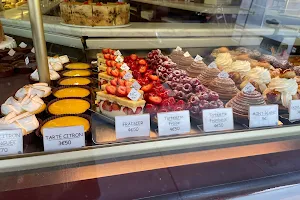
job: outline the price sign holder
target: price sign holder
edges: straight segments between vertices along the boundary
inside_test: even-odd
[[[248,113],[249,119],[249,126],[250,128],[267,127],[278,126],[278,106],[277,104],[275,105],[270,105],[254,106],[250,106],[249,109],[249,115]]]
[[[213,132],[230,130],[234,130],[234,125],[232,108],[219,108],[217,109],[205,109],[202,111],[203,121],[203,128],[204,132]]]
[[[291,100],[289,106],[289,118],[288,118],[290,122],[294,122],[300,120],[300,100]]]
[[[1,130],[0,133],[0,156],[15,154],[22,154],[23,152],[23,137],[22,130],[20,129],[13,129],[9,130]]]
[[[142,137],[150,137],[150,115],[148,114],[141,114],[143,115],[117,116],[115,118],[115,124],[116,138],[119,139],[131,138]]]
[[[85,146],[85,136],[84,127],[82,126],[71,126],[69,127],[49,128],[45,128],[43,131],[43,135],[44,151],[54,151],[70,149],[80,148]]]

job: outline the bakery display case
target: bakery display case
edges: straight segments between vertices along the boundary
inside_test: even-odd
[[[7,173],[23,170],[36,170],[44,168],[58,167],[66,163],[73,165],[122,157],[149,156],[164,153],[199,151],[210,149],[236,147],[251,144],[288,141],[299,138],[300,108],[300,62],[299,17],[294,10],[291,14],[287,14],[295,2],[287,1],[197,1],[152,1],[136,0],[123,2],[77,1],[50,1],[41,1],[41,9],[45,41],[36,39],[36,25],[30,17],[31,8],[25,2],[18,8],[13,8],[1,12],[0,41],[0,84],[3,89],[0,99],[1,106],[0,129],[0,169]],[[48,51],[48,57],[43,57],[42,51],[36,42],[44,43]],[[150,19],[144,19],[149,10],[156,15]],[[277,16],[283,16],[281,21]]]

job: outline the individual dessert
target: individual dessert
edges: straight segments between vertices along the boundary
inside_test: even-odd
[[[90,128],[90,124],[89,120],[82,116],[62,116],[60,117],[53,117],[49,119],[45,120],[47,121],[42,124],[40,131],[42,135],[45,128],[55,128],[59,127],[78,126],[83,126],[85,132],[88,132]]]
[[[21,114],[17,114],[13,112],[12,112],[8,114],[8,115],[1,118],[0,119],[0,130],[20,129],[22,130],[23,136],[25,136],[31,133],[39,127],[39,123],[36,117],[36,116],[31,113],[27,112]]]
[[[51,93],[51,87],[49,87],[47,83],[35,83],[37,84],[27,85],[26,85],[18,90],[15,94],[16,99],[21,100],[25,98],[25,97],[29,95],[30,96],[36,95],[41,98],[43,98],[48,97]]]
[[[284,78],[291,79],[296,77],[296,75],[295,71],[294,71],[290,69],[288,69],[281,71],[281,72],[279,76],[280,78]]]
[[[58,83],[59,85],[64,86],[78,85],[83,86],[88,85],[92,83],[91,80],[92,79],[81,77],[74,77],[72,78],[64,78],[59,80]]]
[[[184,53],[180,47],[177,47],[176,49],[172,51],[172,52],[169,56],[172,61],[178,65],[179,65],[180,61],[184,56]],[[149,55],[148,56],[149,58]]]
[[[226,104],[226,107],[232,107],[233,113],[235,117],[248,118],[249,107],[252,106],[254,106],[265,105],[266,103],[262,95],[257,91],[255,90],[251,92],[246,92],[242,91],[240,92],[234,97]]]
[[[88,97],[91,93],[89,89],[88,88],[80,87],[60,87],[62,88],[58,88],[53,94],[56,98],[63,98],[78,97],[83,98]]]
[[[65,24],[69,24],[89,26],[109,26],[124,25],[129,23],[130,15],[130,5],[127,3],[123,3],[119,2],[115,3],[98,3],[94,4],[86,2],[84,3],[66,1],[60,3],[61,16]]]
[[[27,46],[23,48],[19,46],[14,48],[13,48],[16,52],[20,52],[26,54],[27,54],[31,51],[32,47],[28,46]]]
[[[288,108],[290,100],[292,100],[294,95],[296,95],[298,89],[298,85],[296,80],[294,79],[290,79],[275,77],[277,78],[273,78],[269,84],[267,89],[263,93],[266,100],[267,101],[271,103],[277,103],[281,104],[286,108]]]
[[[32,73],[35,69],[36,71],[37,65],[37,63],[35,62],[26,64],[25,61],[21,60],[22,61],[17,61],[12,63],[12,64],[14,68],[16,73],[21,73],[25,74],[28,73]]]
[[[36,62],[36,57],[35,53],[30,52],[30,53],[27,54],[23,57],[27,58],[28,56],[28,58],[30,62],[30,63],[35,62]]]
[[[221,100],[229,100],[235,96],[239,91],[235,84],[235,82],[230,78],[222,78],[218,77],[214,79],[213,79],[210,85],[209,84],[209,89],[210,89],[218,93]]]
[[[62,75],[68,77],[86,77],[91,75],[92,74],[91,71],[87,70],[68,70],[64,72],[63,71]]]
[[[85,63],[69,63],[71,64],[67,64],[65,67],[66,69],[75,70],[81,69],[79,70],[85,69],[89,69],[91,66],[89,64]]]
[[[206,68],[206,69],[202,71],[198,77],[197,77],[203,85],[208,86],[209,86],[212,80],[217,77],[220,72],[221,71],[217,68]]]
[[[230,67],[233,61],[232,62],[232,57],[229,52],[229,51],[226,47],[222,47],[218,49],[218,54],[216,56],[215,62],[218,67],[218,68],[222,70],[227,68]]]
[[[24,53],[18,52],[17,52],[12,56],[8,55],[0,59],[0,62],[3,63],[10,63],[10,64],[16,61],[24,59]]]
[[[230,72],[236,72],[240,73],[240,74],[242,77],[246,75],[251,69],[250,61],[242,59],[244,60],[237,60],[233,62],[232,62],[231,66],[225,68],[224,70],[229,73]]]
[[[55,81],[59,79],[60,79],[60,75],[55,71],[51,69],[49,69],[50,76],[50,80]],[[30,79],[35,82],[38,82],[39,80],[39,76],[37,68],[30,76]]]
[[[77,99],[67,98],[69,99],[64,99],[54,100],[49,103],[48,108],[48,112],[51,114],[55,115],[74,114],[81,114],[87,111],[90,107],[90,102],[86,101],[88,100],[81,99]]]
[[[13,75],[14,73],[14,69],[11,65],[3,63],[0,63],[0,78],[4,77],[8,77]]]
[[[178,68],[181,69],[185,70],[192,64],[194,60],[192,56],[187,52],[185,53],[184,53],[183,57],[180,58],[182,59],[180,59],[178,64],[177,65]]]
[[[202,60],[200,61],[194,61],[191,65],[191,66],[186,69],[188,70],[186,70],[189,76],[194,78],[201,74],[201,72],[207,68],[207,66]]]
[[[60,56],[48,57],[48,61],[49,69],[53,69],[55,71],[59,71],[63,70],[63,64],[67,64],[66,63],[70,62],[70,61],[67,55],[62,55],[64,56]]]
[[[244,81],[241,85],[241,90],[249,81],[256,82],[259,86],[259,90],[262,94],[267,87],[267,84],[269,84],[271,80],[271,76],[269,70],[266,69],[261,67],[255,67],[250,70],[243,79]]]

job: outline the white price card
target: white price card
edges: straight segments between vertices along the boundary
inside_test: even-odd
[[[219,78],[229,78],[229,74],[225,71],[221,71],[218,75]]]
[[[263,105],[261,106],[250,106],[249,109],[249,115],[248,113],[249,119],[249,127],[252,128],[262,127],[273,126],[277,126],[278,124],[278,105]]]
[[[86,146],[85,145],[85,136],[84,127],[82,126],[72,126],[68,127],[50,128],[47,128],[43,129],[43,135],[44,151],[54,151],[61,150],[78,148]]]
[[[176,51],[182,51],[182,48],[178,46],[177,46],[175,50]]]
[[[13,154],[22,154],[23,152],[23,137],[22,130],[20,129],[12,129],[10,130],[1,130],[0,133],[0,156],[8,155]]]
[[[130,69],[126,63],[123,63],[121,67],[122,70],[127,71]]]
[[[250,93],[254,91],[255,89],[255,88],[250,82],[246,84],[246,86],[241,90],[246,93]]]
[[[220,108],[216,109],[205,109],[202,111],[203,117],[203,128],[204,132],[210,132],[219,131],[232,130],[234,129],[234,125],[232,108]]]
[[[120,116],[116,116],[115,118],[115,122],[116,138],[118,139],[136,137],[150,137],[150,115],[148,114],[144,114],[140,115],[134,115]]]
[[[140,98],[141,94],[139,91],[133,88],[132,88],[128,95],[127,96],[128,98],[134,101],[136,101]]]
[[[209,68],[217,68],[217,66],[215,62],[213,62],[209,64],[208,67]]]
[[[138,90],[142,87],[141,86],[136,80],[132,85],[133,88],[137,90]]]
[[[203,59],[201,56],[197,55],[194,60],[196,62],[202,61]]]
[[[119,56],[121,56],[123,54],[118,50],[114,52],[114,55]]]
[[[25,64],[28,65],[29,63],[30,62],[28,57],[26,57],[25,60]]]
[[[191,129],[190,120],[190,115],[188,110],[183,110],[185,111],[167,112],[159,113],[157,114],[158,128],[159,136],[175,135],[180,134],[189,133]]]
[[[31,50],[32,53],[35,53],[35,49],[34,46]]]
[[[8,53],[9,56],[13,56],[16,52],[15,50],[11,49],[10,50]]]
[[[189,52],[188,51],[183,54],[185,58],[186,57],[190,57],[191,56]]]
[[[131,73],[130,72],[126,72],[124,76],[123,75],[123,79],[128,80],[132,79],[133,77]]]
[[[300,100],[291,100],[289,106],[289,121],[293,121],[300,120]]]
[[[121,63],[125,60],[120,56],[116,56],[118,57],[114,60],[117,62]]]
[[[23,42],[22,41],[19,45],[19,47],[24,48],[28,47],[27,46],[27,44]]]

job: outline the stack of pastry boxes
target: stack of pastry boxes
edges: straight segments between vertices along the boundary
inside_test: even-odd
[[[97,92],[96,103],[97,107],[97,111],[107,116],[111,117],[128,115],[137,114],[142,114],[146,102],[143,98],[143,91],[139,90],[139,87],[136,87],[136,80],[132,78],[131,72],[128,66],[123,61],[123,57],[119,51],[115,51],[110,49],[103,49],[102,52],[97,54],[98,62],[98,68],[99,72],[98,77],[101,91]],[[135,99],[131,98],[129,94],[132,92],[139,93],[138,95],[139,97]]]

